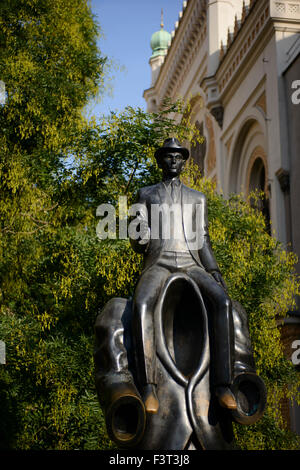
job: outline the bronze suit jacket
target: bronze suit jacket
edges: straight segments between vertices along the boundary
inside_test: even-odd
[[[207,205],[206,198],[204,194],[181,184],[181,201],[177,202],[181,204],[183,228],[188,249],[196,264],[209,272],[216,271],[220,271],[212,250],[208,230]],[[136,252],[144,254],[144,271],[155,263],[164,249],[165,240],[161,238],[155,239],[151,238],[151,207],[153,204],[160,205],[170,203],[170,197],[167,192],[164,183],[160,183],[140,189],[136,203],[140,205],[139,219],[146,221],[150,230],[150,240],[144,244],[139,243],[140,239],[134,239],[130,238],[131,245]],[[189,235],[198,226],[199,248],[195,249],[195,245],[189,241]]]

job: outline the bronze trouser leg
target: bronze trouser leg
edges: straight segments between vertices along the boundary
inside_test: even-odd
[[[213,375],[215,385],[229,385],[232,381],[234,336],[232,313],[232,307],[230,299],[222,287],[214,280],[212,276],[199,267],[193,267],[186,272],[198,285],[203,296],[207,298],[212,310],[207,312],[212,321],[212,336],[214,367],[214,371]]]
[[[156,352],[154,330],[154,311],[161,289],[170,273],[168,270],[159,266],[154,266],[150,268],[141,276],[136,288],[133,301],[133,320],[132,324],[133,338],[137,369],[137,377],[141,385],[150,384],[156,384]]]

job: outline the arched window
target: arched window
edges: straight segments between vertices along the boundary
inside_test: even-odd
[[[258,157],[255,161],[251,169],[249,185],[249,192],[257,190],[261,191],[265,191],[266,179],[266,175],[264,162],[263,162],[262,158]]]
[[[253,162],[250,172],[249,177],[248,193],[255,191],[257,191],[263,194],[262,198],[258,201],[258,209],[261,210],[265,218],[268,231],[270,232],[270,211],[268,194],[267,181],[267,177],[265,165],[263,158],[261,156],[257,156]],[[253,200],[251,203],[254,204]]]
[[[265,133],[260,123],[253,118],[248,118],[241,127],[236,136],[229,162],[227,173],[227,177],[225,194],[241,191],[247,195],[251,192],[256,190],[265,194],[259,204],[259,208],[264,214],[267,228],[270,234],[270,209],[268,175],[268,160],[266,152],[266,140]],[[254,205],[254,200],[250,201]]]

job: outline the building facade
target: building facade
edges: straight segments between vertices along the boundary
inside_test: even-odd
[[[179,97],[191,103],[191,118],[205,138],[205,142],[191,149],[192,156],[206,176],[215,180],[218,188],[227,197],[234,192],[241,192],[246,195],[253,189],[263,190],[265,194],[263,209],[270,220],[272,232],[288,248],[300,255],[300,137],[300,0],[189,0],[184,2],[173,32],[169,36],[168,44],[159,49],[159,32],[155,33],[155,50],[150,59],[152,75],[151,85],[144,93],[148,111],[158,110],[166,96],[174,100]],[[299,311],[291,314],[288,320],[289,326],[283,333],[287,354],[292,354],[290,329],[291,324],[296,336],[300,334]],[[300,434],[300,410],[292,409],[290,419],[292,428]],[[300,275],[300,263],[296,267]]]

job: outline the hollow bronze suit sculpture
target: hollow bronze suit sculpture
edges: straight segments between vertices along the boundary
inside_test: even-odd
[[[99,399],[105,414],[108,434],[120,448],[167,450],[200,449],[231,449],[235,447],[232,430],[232,420],[245,424],[252,424],[262,416],[267,398],[263,382],[256,374],[248,328],[247,316],[242,306],[229,298],[226,286],[211,248],[208,230],[206,197],[182,184],[179,177],[190,152],[175,139],[170,137],[154,154],[163,175],[162,183],[140,189],[138,197],[138,215],[136,220],[139,230],[130,238],[133,249],[144,255],[143,269],[132,299],[115,298],[110,300],[97,318],[95,328],[95,352],[96,384]]]

